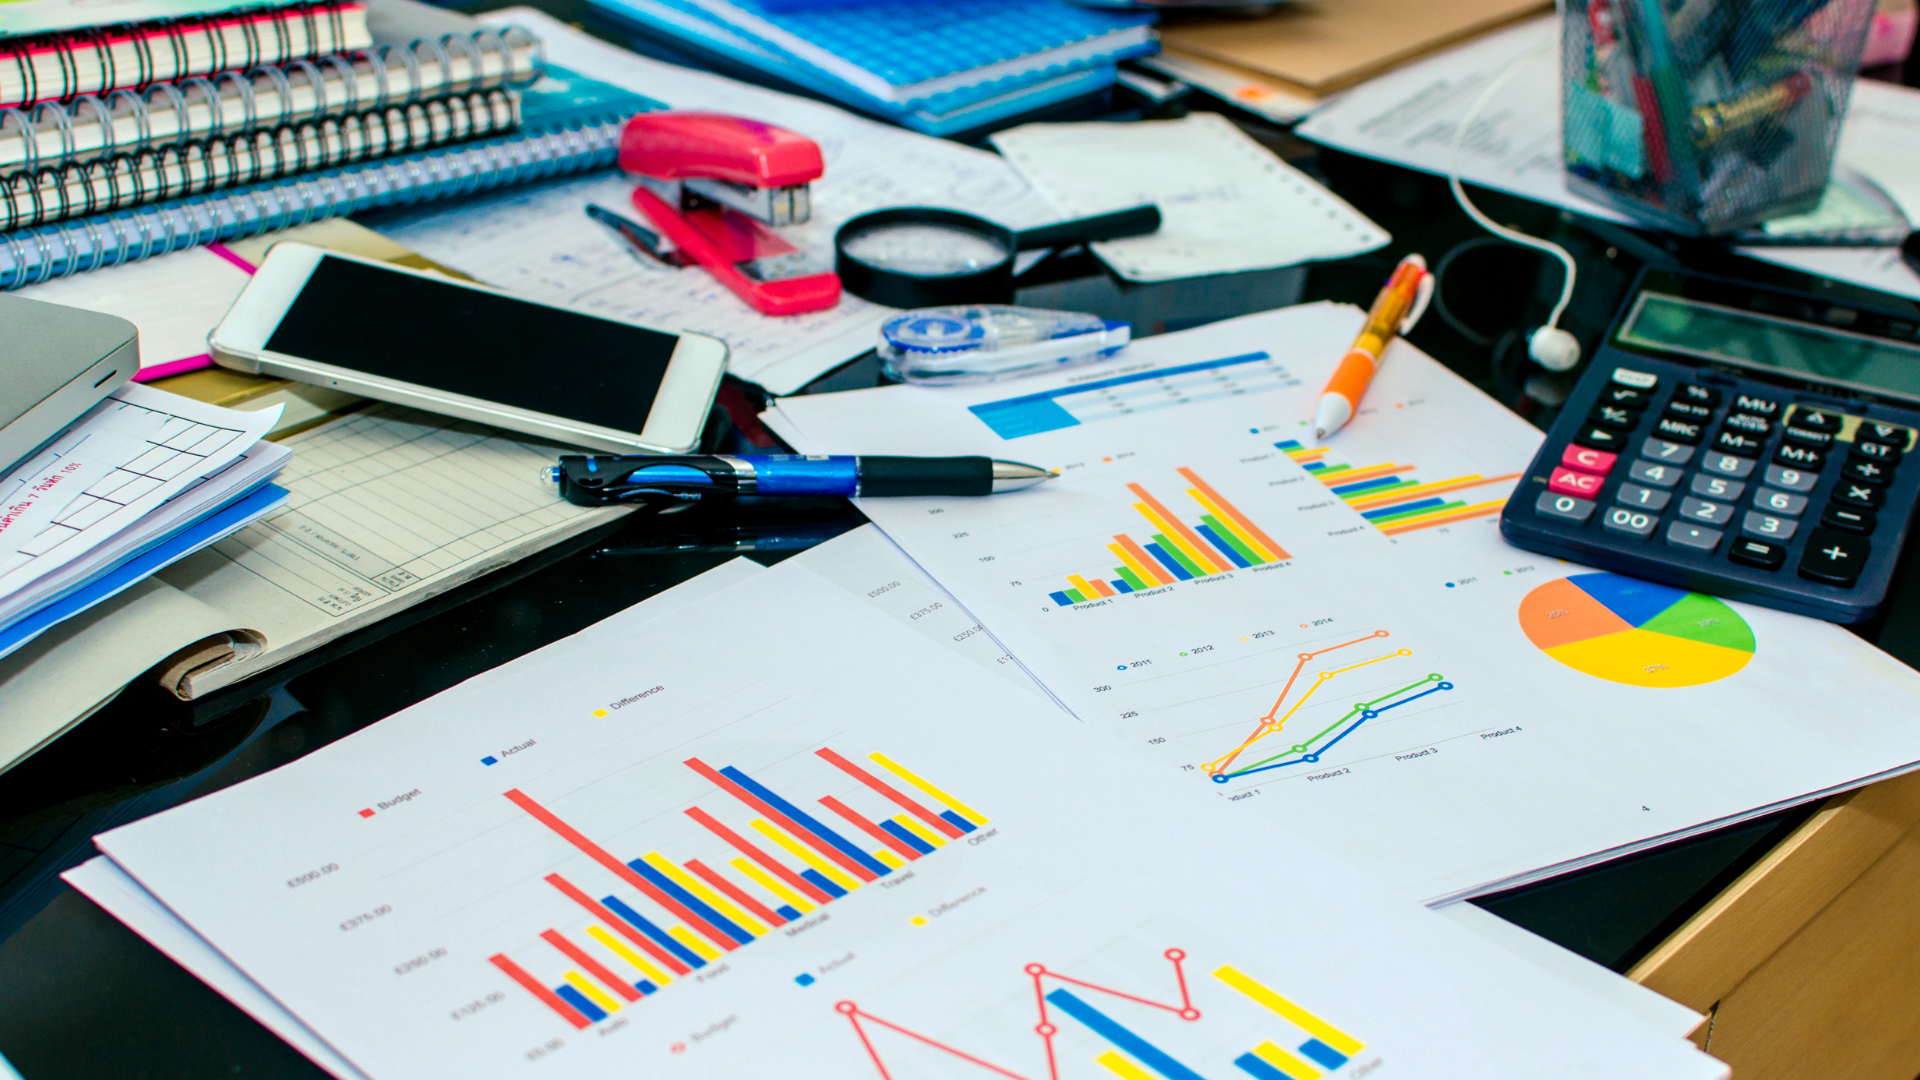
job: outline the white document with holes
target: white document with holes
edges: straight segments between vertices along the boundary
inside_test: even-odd
[[[963,1076],[985,1069],[1032,1080],[1078,1077],[1559,1076],[1722,1077],[1727,1069],[1691,1046],[1382,889],[1315,846],[1279,829],[1260,834],[1260,858],[1225,807],[1145,797],[1162,783],[1044,702],[901,626],[897,615],[794,562],[656,618],[578,634],[562,653],[433,698],[280,769],[98,838],[116,864],[362,1074],[380,1080],[451,1075],[487,1077],[558,1068],[568,1076]],[[742,656],[743,634],[771,623],[793,631]]]

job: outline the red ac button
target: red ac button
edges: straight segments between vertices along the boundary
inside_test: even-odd
[[[1590,499],[1596,496],[1604,482],[1603,477],[1575,471],[1567,468],[1556,468],[1551,475],[1548,486],[1552,492],[1573,495]]]

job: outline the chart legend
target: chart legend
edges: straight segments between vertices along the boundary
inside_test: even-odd
[[[1518,613],[1521,628],[1533,644],[1558,662],[1593,677],[1640,687],[1669,688],[1698,685],[1724,679],[1742,670],[1753,657],[1756,639],[1744,618],[1716,598],[1610,573],[1593,572],[1560,579],[1535,587],[1521,602]]]
[[[1139,500],[1132,505],[1154,531],[1144,543],[1124,534],[1114,535],[1107,549],[1122,564],[1111,569],[1115,577],[1068,575],[1068,587],[1049,594],[1062,607],[1095,599],[1150,589],[1180,581],[1286,560],[1292,556],[1245,514],[1188,467],[1175,470],[1189,485],[1184,494],[1201,508],[1191,525],[1139,483],[1127,483],[1127,490]]]
[[[1390,536],[1498,514],[1506,502],[1506,493],[1490,499],[1486,489],[1518,480],[1521,473],[1488,476],[1469,474],[1438,481],[1420,481],[1409,476],[1417,466],[1386,463],[1358,467],[1329,460],[1330,446],[1307,448],[1295,439],[1273,444],[1380,531]],[[1456,497],[1473,491],[1473,498]]]
[[[623,882],[629,893],[597,896],[559,873],[546,874],[545,882],[585,911],[593,920],[575,937],[550,928],[536,935],[547,946],[514,958],[503,952],[490,958],[492,964],[575,1028],[587,1028],[765,935],[902,868],[988,823],[986,817],[882,753],[868,754],[871,768],[824,747],[813,754],[832,768],[826,774],[851,778],[868,794],[868,803],[896,813],[864,813],[838,796],[821,796],[817,803],[853,830],[860,842],[730,765],[716,769],[696,757],[683,763],[739,804],[728,816],[751,818],[738,829],[697,805],[683,812],[739,856],[726,863],[732,875],[696,857],[675,861],[656,851],[624,862],[522,790],[506,791],[507,799]]]

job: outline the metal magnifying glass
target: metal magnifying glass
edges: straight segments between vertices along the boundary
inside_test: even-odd
[[[836,271],[845,290],[873,302],[901,308],[1012,302],[1014,291],[1014,262],[1018,251],[1061,247],[1153,233],[1162,223],[1158,207],[1147,205],[1017,232],[976,215],[943,208],[905,207],[874,211],[849,219],[836,233]]]

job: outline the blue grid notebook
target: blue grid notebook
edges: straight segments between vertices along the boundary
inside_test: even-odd
[[[794,70],[810,70],[871,101],[898,106],[926,106],[942,112],[1071,72],[1112,65],[1120,59],[1157,51],[1151,13],[1085,9],[1057,0],[916,0],[912,3],[875,3],[795,10],[767,10],[744,0],[598,0],[598,6],[625,12],[669,34],[738,55],[742,37],[783,58],[786,70],[772,72],[792,79]]]

